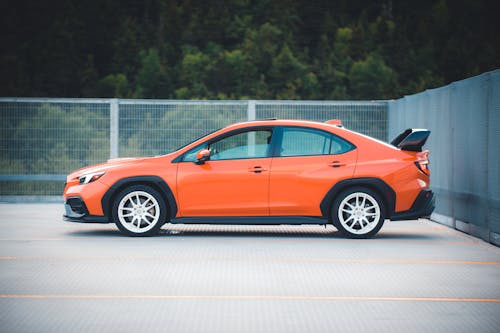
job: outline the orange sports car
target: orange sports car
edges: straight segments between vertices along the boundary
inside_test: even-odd
[[[429,187],[430,178],[428,152],[421,149],[430,134],[428,130],[408,129],[389,144],[343,128],[339,121],[316,122],[268,119],[234,124],[207,135],[167,155],[144,158],[121,158],[75,171],[68,176],[64,192],[65,206],[64,220],[76,222],[115,223],[122,232],[131,236],[148,236],[157,234],[164,223],[206,224],[333,224],[343,236],[354,238],[370,238],[378,232],[386,219],[399,220],[429,216],[434,208],[434,196]]]

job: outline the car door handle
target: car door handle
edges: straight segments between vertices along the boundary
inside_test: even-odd
[[[249,172],[260,173],[264,171],[267,171],[267,169],[265,169],[260,166],[253,166],[255,167],[250,167],[248,170]]]
[[[328,165],[334,168],[336,168],[341,167],[347,165],[344,163],[339,162],[341,161],[334,161],[330,164]]]

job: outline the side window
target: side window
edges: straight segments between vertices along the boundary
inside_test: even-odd
[[[332,135],[332,139],[330,151],[330,154],[342,154],[352,150],[356,147],[355,146],[349,142],[335,135]]]
[[[197,152],[198,152],[203,149],[206,149],[207,147],[207,143],[204,143],[192,149],[185,153],[183,158],[182,161],[185,162],[194,162],[197,160],[196,157]]]
[[[267,157],[269,153],[272,131],[270,130],[256,130],[252,131],[241,132],[210,143],[204,143],[186,152],[183,158],[183,162],[195,162],[197,152],[203,149],[209,149],[211,152],[210,160],[248,159],[249,158],[262,158]]]
[[[256,130],[236,134],[211,143],[208,147],[211,152],[210,160],[246,159],[249,158],[263,158],[268,156],[272,134],[272,130]]]
[[[355,148],[352,144],[343,139],[332,134],[323,131],[311,129],[288,127],[283,128],[283,135],[280,156],[284,157],[299,156],[330,155],[328,154],[342,154]]]
[[[288,127],[290,128],[283,128],[283,134],[281,151],[280,156],[284,157],[299,156],[326,155],[330,153],[331,134],[325,132],[309,129]]]

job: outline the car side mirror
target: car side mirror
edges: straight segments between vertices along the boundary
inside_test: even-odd
[[[199,151],[198,151],[196,155],[196,160],[197,158],[196,164],[201,165],[203,164],[210,159],[211,152],[207,149],[203,149]]]

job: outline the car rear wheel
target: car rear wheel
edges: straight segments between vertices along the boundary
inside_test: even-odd
[[[379,194],[367,188],[359,187],[354,187],[346,190],[340,193],[333,203],[332,212],[332,220],[334,225],[339,231],[343,235],[350,238],[369,238],[373,236],[380,230],[384,223],[385,217],[385,210],[384,203]]]
[[[134,185],[127,188],[118,194],[112,208],[114,222],[120,230],[122,232],[130,236],[149,236],[157,234],[165,221],[167,208],[161,196],[157,191],[150,187],[145,185]]]

